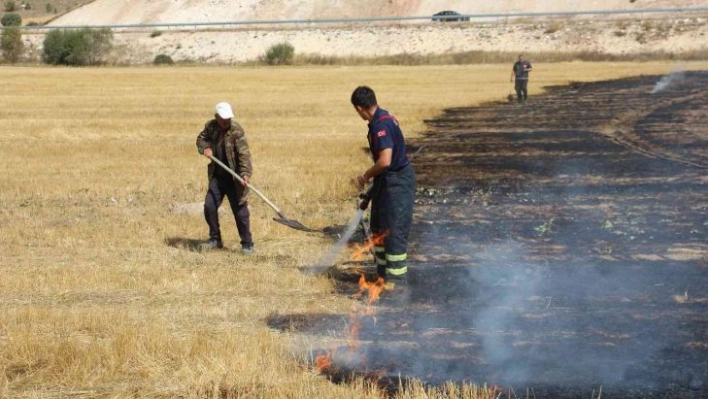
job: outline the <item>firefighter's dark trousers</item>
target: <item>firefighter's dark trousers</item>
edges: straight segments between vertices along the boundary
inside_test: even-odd
[[[386,172],[374,178],[371,201],[371,230],[374,237],[385,235],[383,246],[377,244],[374,248],[378,275],[389,280],[402,279],[406,277],[407,269],[407,242],[411,225],[415,192],[415,175],[413,167],[409,165],[396,172]]]
[[[204,213],[206,221],[209,227],[209,234],[210,240],[222,241],[219,220],[218,210],[223,201],[224,197],[228,197],[230,207],[236,220],[236,225],[241,241],[242,246],[252,246],[253,242],[250,230],[250,214],[247,202],[239,204],[241,191],[232,177],[214,177],[210,180],[209,187],[204,204]]]
[[[516,79],[515,84],[515,89],[517,96],[517,101],[519,102],[523,102],[527,99],[528,95],[528,91],[527,89],[528,83],[528,79]]]

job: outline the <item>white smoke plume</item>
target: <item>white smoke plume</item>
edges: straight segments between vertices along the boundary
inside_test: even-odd
[[[685,74],[681,65],[677,65],[671,73],[661,78],[655,85],[651,92],[651,94],[659,93],[676,84],[683,80],[685,78]]]

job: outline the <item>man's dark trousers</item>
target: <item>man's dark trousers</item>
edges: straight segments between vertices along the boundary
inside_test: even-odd
[[[228,197],[230,206],[236,220],[236,225],[241,241],[241,246],[249,246],[253,244],[252,237],[250,231],[250,213],[246,202],[240,205],[238,203],[240,191],[232,177],[228,176],[215,176],[210,180],[209,189],[206,196],[204,206],[204,212],[206,221],[209,226],[209,234],[210,240],[222,241],[219,222],[218,209],[223,201],[224,197]]]
[[[516,79],[515,84],[515,89],[517,94],[517,98],[518,102],[522,102],[526,100],[528,96],[527,86],[528,84],[528,79]]]
[[[387,172],[375,177],[372,193],[371,226],[372,235],[385,235],[383,246],[377,245],[374,249],[378,267],[377,273],[388,280],[393,280],[405,278],[407,271],[407,244],[409,233],[411,227],[415,193],[415,174],[410,164],[396,172]]]

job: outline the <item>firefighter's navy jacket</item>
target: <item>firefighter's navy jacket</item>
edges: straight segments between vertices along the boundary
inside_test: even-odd
[[[391,163],[387,171],[399,171],[410,163],[406,155],[406,147],[404,137],[397,120],[385,110],[378,107],[369,125],[368,138],[370,148],[374,162],[378,161],[379,152],[385,149],[392,148],[392,154]]]

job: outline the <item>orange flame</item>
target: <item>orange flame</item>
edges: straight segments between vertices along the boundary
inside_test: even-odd
[[[379,300],[380,294],[385,288],[385,282],[382,277],[378,277],[376,281],[372,282],[368,282],[363,274],[361,274],[358,283],[359,287],[359,291],[354,295],[361,296],[365,293],[367,293],[367,304],[370,305]]]
[[[372,248],[375,246],[381,246],[384,244],[384,240],[388,233],[387,231],[380,234],[374,234],[369,238],[362,244],[355,243],[348,245],[353,251],[350,257],[353,260],[358,261],[362,260],[365,255],[371,252]]]
[[[366,308],[362,310],[356,306],[353,306],[349,319],[347,344],[349,355],[356,355],[359,351],[360,347],[359,338],[361,329],[363,325],[363,319],[370,316],[374,324],[376,323],[376,316],[372,304],[379,300],[379,296],[385,288],[385,280],[379,276],[376,281],[372,282],[367,281],[364,275],[361,273],[358,284],[358,292],[351,296],[357,298],[361,297],[366,294]],[[366,254],[370,253],[374,246],[379,246],[383,245],[387,232],[380,234],[376,234],[371,237],[363,244],[352,244],[348,247],[352,249],[351,259],[358,261],[362,259]],[[335,366],[333,364],[333,357],[337,352],[337,348],[333,348],[316,356],[314,360],[314,368],[319,372],[331,372]]]
[[[319,355],[315,359],[314,364],[315,362],[315,367],[317,371],[322,372],[329,370],[331,366],[332,356],[335,350],[331,350]]]

